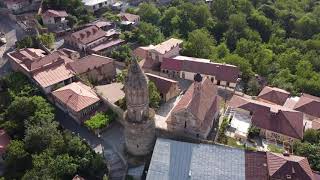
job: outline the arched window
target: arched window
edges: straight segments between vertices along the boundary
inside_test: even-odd
[[[187,126],[187,122],[185,120],[184,128],[188,127]]]

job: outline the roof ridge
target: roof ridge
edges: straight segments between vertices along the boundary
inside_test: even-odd
[[[298,137],[300,137],[300,135],[297,131],[297,130],[292,124],[291,117],[288,117],[286,113],[284,113],[284,112],[293,113],[300,113],[298,112],[287,111],[279,110],[279,112],[282,112],[282,113],[285,117],[286,121],[290,123],[288,123],[290,126],[292,130],[293,128],[293,130]]]

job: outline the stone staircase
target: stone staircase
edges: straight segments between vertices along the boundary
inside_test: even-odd
[[[109,179],[112,180],[125,180],[127,172],[127,165],[119,154],[111,149],[107,149],[106,151],[105,149],[104,155],[106,159],[108,164],[109,174]]]

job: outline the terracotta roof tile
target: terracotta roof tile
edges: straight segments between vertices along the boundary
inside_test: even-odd
[[[148,79],[155,83],[155,84],[157,88],[160,92],[160,93],[165,94],[167,94],[172,86],[177,86],[178,82],[174,80],[166,78],[152,74],[148,73],[144,73],[147,75]]]
[[[116,72],[115,71],[114,60],[111,58],[94,54],[83,57],[77,61],[71,62],[67,65],[77,74],[81,74],[93,69],[101,67],[105,65],[109,64],[110,69],[114,69],[114,74],[111,75],[115,75]]]
[[[267,152],[268,171],[271,178],[285,179],[288,177],[286,176],[291,176],[292,179],[311,180],[313,179],[313,173],[311,169],[307,159],[304,157],[297,156],[291,155],[285,156],[282,154]]]
[[[106,34],[107,33],[100,28],[96,26],[90,26],[88,27],[78,31],[71,34],[71,37],[76,39],[78,41],[84,44],[89,44],[89,43],[104,37]]]
[[[258,97],[260,99],[265,100],[269,102],[274,103],[279,105],[283,105],[289,97],[290,95],[290,93],[282,89],[277,88],[273,87],[265,86],[259,94]]]
[[[161,69],[171,70],[178,71],[184,71],[198,73],[202,74],[215,76],[216,79],[219,80],[231,82],[236,82],[240,73],[240,71],[238,67],[232,65],[216,63],[213,63],[208,60],[206,62],[204,59],[194,58],[183,56],[176,56],[178,57],[170,58],[164,58],[164,59],[161,65]]]
[[[318,97],[313,96],[308,94],[302,94],[302,95],[297,103],[295,104],[294,109],[298,111],[300,111],[307,114],[320,118],[320,110],[319,112],[320,106],[320,98]]]
[[[75,82],[70,84],[52,92],[53,96],[58,99],[76,112],[78,112],[87,107],[99,101],[100,99],[90,87],[85,85],[80,82]]]
[[[185,93],[176,106],[173,108],[172,113],[176,113],[184,109],[186,109],[195,117],[200,121],[199,124],[201,125],[200,130],[204,130],[204,129],[209,127],[210,125],[210,121],[213,117],[216,112],[218,111],[219,101],[217,94],[217,86],[212,83],[207,77],[206,79],[201,82],[201,89],[199,93],[195,93],[194,90],[194,82]],[[168,120],[171,121],[170,117]]]
[[[252,118],[252,123],[261,128],[269,130],[295,138],[302,139],[303,135],[303,113],[289,109],[285,107],[255,100],[234,95],[228,103],[230,107],[244,109],[253,113]]]
[[[268,180],[268,171],[267,160],[267,156],[265,152],[260,152],[246,151],[245,154],[245,168],[246,180]]]

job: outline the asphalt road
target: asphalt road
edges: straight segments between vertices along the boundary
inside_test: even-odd
[[[0,46],[0,76],[10,71],[10,67],[7,62],[6,53],[9,52],[14,49],[15,42],[18,40],[22,39],[25,35],[25,33],[19,26],[16,22],[10,20],[8,17],[0,15],[0,31],[4,33],[7,41],[8,42],[4,45]]]

